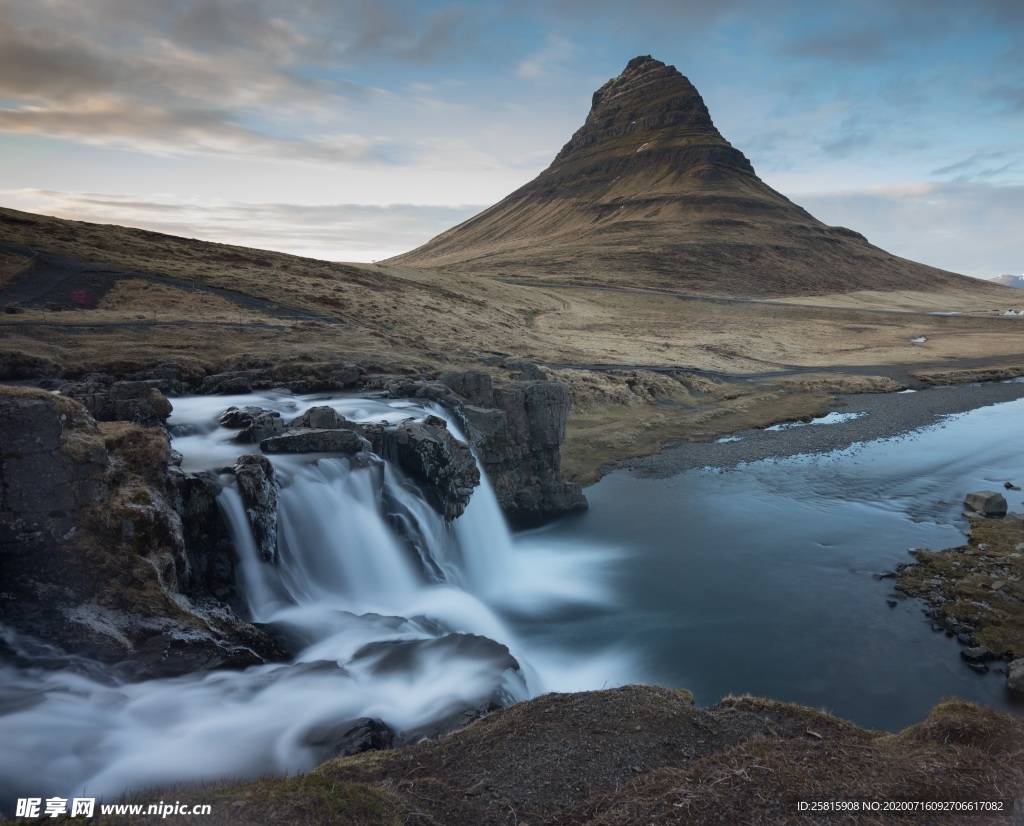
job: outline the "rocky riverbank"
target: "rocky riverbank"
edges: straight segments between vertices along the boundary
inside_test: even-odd
[[[1024,515],[1006,511],[1006,502],[1000,493],[987,498],[1001,505],[990,515],[969,511],[971,529],[967,544],[936,552],[920,548],[910,549],[917,562],[900,569],[896,588],[905,594],[923,599],[934,630],[957,638],[962,645],[961,655],[966,665],[984,673],[993,667],[1006,672],[1008,689],[1024,699]]]
[[[185,474],[164,427],[176,394],[197,390],[214,394],[283,386],[295,392],[362,387],[393,398],[415,398],[439,404],[460,422],[510,518],[528,521],[587,506],[579,485],[562,481],[558,463],[571,399],[567,388],[538,372],[497,385],[483,372],[447,372],[437,380],[373,375],[353,364],[325,365],[296,374],[260,368],[210,375],[170,362],[140,375],[87,374],[76,381],[43,380],[61,395],[37,388],[0,386],[0,526],[0,596],[4,625],[68,652],[117,665],[128,679],[174,675],[202,669],[238,667],[287,658],[284,650],[263,631],[239,619],[234,570],[238,560],[226,522],[215,502],[221,483],[210,474]],[[319,406],[288,422],[275,411],[229,407],[221,417],[221,426],[238,430],[236,440],[253,444],[252,452],[220,472],[234,475],[260,558],[273,565],[277,554],[277,486],[273,466],[262,453],[334,452],[368,468],[390,458],[418,483],[433,506],[447,521],[459,517],[481,479],[474,454],[438,416],[381,425],[350,423],[329,406]]]
[[[1024,398],[1024,381],[1003,381],[937,387],[910,392],[877,392],[839,395],[834,402],[823,406],[818,415],[838,414],[832,423],[809,424],[810,417],[766,428],[742,430],[723,434],[714,441],[670,443],[658,453],[626,460],[614,466],[628,468],[642,475],[665,477],[696,467],[733,467],[742,463],[801,454],[825,453],[846,448],[855,443],[895,437],[918,429],[938,425],[943,417],[989,405]]]

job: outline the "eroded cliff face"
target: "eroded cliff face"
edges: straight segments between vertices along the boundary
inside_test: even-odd
[[[588,507],[580,485],[561,479],[560,448],[565,439],[567,418],[571,405],[571,393],[561,382],[539,379],[515,381],[496,387],[488,373],[480,371],[453,371],[440,374],[438,381],[394,380],[387,383],[387,390],[392,396],[430,399],[443,405],[459,418],[506,515],[514,521],[532,521]]]
[[[0,386],[0,610],[2,624],[71,652],[122,665],[131,677],[175,675],[204,668],[240,667],[283,657],[285,653],[265,633],[242,621],[214,595],[189,546],[180,513],[187,502],[193,510],[202,509],[202,497],[178,470],[165,430],[122,423],[98,425],[79,402],[40,391]],[[206,560],[212,567],[230,570],[230,559]]]

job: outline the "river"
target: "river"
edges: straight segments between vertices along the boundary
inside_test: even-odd
[[[511,536],[486,483],[477,490],[464,516],[447,526],[395,468],[368,470],[328,456],[273,456],[281,484],[279,564],[260,562],[228,476],[221,504],[233,527],[249,618],[275,626],[295,651],[293,663],[130,684],[119,683],[95,663],[53,670],[53,653],[8,631],[6,642],[38,666],[0,664],[0,809],[14,797],[88,794],[107,797],[159,783],[306,771],[324,756],[318,732],[355,717],[378,717],[406,738],[447,716],[491,702],[508,703],[547,691],[586,690],[641,681],[690,688],[700,704],[747,692],[826,708],[863,726],[894,730],[919,720],[943,696],[954,695],[1005,708],[1013,707],[999,674],[978,675],[961,664],[955,642],[931,631],[916,600],[887,604],[893,582],[872,576],[906,560],[909,546],[947,547],[963,542],[960,502],[968,489],[995,488],[1024,471],[1024,446],[1014,440],[1024,400],[977,409],[912,433],[824,454],[753,462],[729,469],[701,468],[657,480],[618,470],[587,490],[591,510]],[[171,427],[186,470],[217,470],[245,451],[215,419],[229,404],[255,404],[295,416],[314,404],[330,404],[351,420],[384,421],[431,412],[405,401],[265,394],[260,397],[175,398]],[[379,508],[380,483],[384,486],[387,516]]]

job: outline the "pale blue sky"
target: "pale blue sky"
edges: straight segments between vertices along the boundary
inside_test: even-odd
[[[0,0],[0,204],[64,217],[129,225],[340,260],[374,260],[406,250],[506,195],[541,171],[585,119],[592,92],[639,53],[672,63],[697,86],[722,134],[748,156],[762,179],[827,222],[850,226],[893,253],[983,277],[1024,271],[1024,4],[1018,0],[837,0],[828,3],[775,0],[545,0],[443,2],[383,0]]]

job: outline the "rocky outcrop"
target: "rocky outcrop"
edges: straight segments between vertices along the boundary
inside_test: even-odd
[[[264,561],[271,562],[275,561],[277,556],[277,513],[278,487],[272,463],[263,455],[246,454],[238,458],[233,468],[238,490],[250,525],[257,552]]]
[[[222,486],[210,473],[190,474],[179,473],[173,476],[176,490],[176,510],[180,514],[187,559],[187,575],[181,584],[186,595],[199,599],[211,596],[218,601],[234,607],[239,603],[235,582],[235,564],[236,558],[233,539],[217,503]]]
[[[8,554],[24,554],[73,537],[79,509],[102,501],[108,494],[107,474],[109,459],[99,430],[81,406],[43,392],[0,387],[0,558]]]
[[[199,388],[199,392],[209,395],[244,394],[253,392],[255,390],[271,388],[275,382],[267,369],[257,369],[230,371],[211,375],[204,378]]]
[[[1010,691],[1020,696],[1024,696],[1024,658],[1010,661],[1007,670],[1007,686]]]
[[[193,563],[203,557],[188,545],[196,536],[197,525],[184,526],[181,515],[205,511],[207,529],[216,520],[210,489],[181,472],[164,429],[108,422],[99,427],[79,402],[40,391],[0,387],[0,494],[3,510],[0,533],[0,610],[5,625],[64,650],[119,665],[122,675],[130,679],[178,674],[202,668],[241,667],[284,657],[284,651],[263,632],[239,620],[221,599]],[[216,538],[204,562],[230,576],[218,554]]]
[[[265,439],[260,442],[261,449],[267,453],[299,453],[322,452],[338,452],[348,455],[354,455],[369,449],[369,442],[352,429],[307,429],[303,428]]]
[[[964,505],[975,513],[988,517],[1004,517],[1007,512],[1007,501],[1001,493],[990,491],[969,492],[965,497]]]
[[[422,421],[406,420],[381,430],[381,454],[384,458],[396,461],[407,474],[419,483],[433,506],[449,521],[462,514],[480,480],[479,470],[469,446],[452,436],[444,420],[434,416],[428,416]]]
[[[332,725],[319,727],[309,734],[303,742],[316,752],[318,762],[340,757],[350,756],[363,753],[367,751],[388,749],[392,747],[394,740],[394,732],[380,719],[364,717]]]
[[[61,394],[80,402],[96,421],[127,421],[143,426],[163,425],[172,412],[172,405],[165,396],[148,381],[105,381],[106,377],[95,376],[90,380],[65,384],[60,387]]]
[[[504,511],[511,519],[528,521],[587,507],[580,485],[561,479],[560,448],[565,439],[567,418],[571,405],[571,394],[561,382],[542,380],[516,381],[501,387],[494,387],[490,374],[480,371],[460,371],[442,373],[437,381],[455,396],[443,402],[462,420],[465,430]],[[422,389],[406,386],[403,390],[419,393]]]

